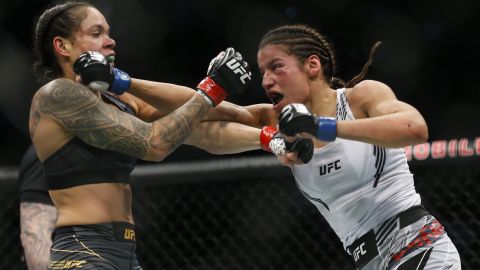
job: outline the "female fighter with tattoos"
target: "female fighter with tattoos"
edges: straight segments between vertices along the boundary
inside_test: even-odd
[[[199,123],[206,115],[210,108],[221,102],[228,94],[227,89],[244,89],[248,80],[244,75],[249,74],[248,67],[239,54],[231,50],[218,56],[209,69],[208,77],[202,81],[187,102],[178,108],[178,103],[165,110],[176,110],[167,115],[139,99],[123,91],[149,82],[131,79],[123,72],[111,66],[111,60],[114,56],[115,41],[109,36],[109,26],[101,12],[90,4],[79,2],[67,2],[48,9],[40,16],[36,25],[34,39],[35,69],[40,79],[47,83],[38,90],[32,100],[29,125],[30,133],[38,158],[42,161],[49,192],[58,214],[49,261],[49,269],[80,267],[84,269],[141,269],[135,254],[135,237],[131,206],[132,199],[129,178],[138,158],[146,160],[160,161],[184,142],[218,153],[252,150],[259,148],[259,130],[236,124],[229,124],[228,132],[234,131],[237,139],[224,145],[224,141],[208,137],[214,128],[223,133],[220,122]],[[243,68],[243,74],[235,73],[227,64]],[[174,90],[182,87],[169,84],[161,84],[162,88]],[[81,75],[82,82],[90,84],[90,88],[75,81],[79,78],[75,72]],[[119,95],[103,91],[107,89]],[[101,81],[107,82],[107,88]]]

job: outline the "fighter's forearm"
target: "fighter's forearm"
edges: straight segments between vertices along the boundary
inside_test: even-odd
[[[20,205],[20,221],[21,231],[20,236],[27,264],[29,269],[46,269],[48,262],[49,251],[52,243],[51,234],[53,232],[57,218],[57,212],[54,206],[38,203],[22,202]]]
[[[141,99],[153,106],[164,115],[168,114],[178,108],[195,95],[195,90],[187,87],[173,84],[137,79],[132,79],[131,86],[128,92]]]
[[[231,154],[260,149],[260,129],[255,128],[236,123],[219,121],[209,121],[200,123],[192,134],[184,143],[195,146],[213,154]]]
[[[157,118],[167,115],[178,108],[191,98],[195,94],[195,90],[187,87],[172,84],[136,79],[132,79],[131,87],[128,92],[139,98],[153,106],[158,111],[153,115]],[[249,106],[240,106],[223,100],[223,102],[208,112],[204,119],[210,121],[225,121],[241,123],[247,125],[258,127],[265,125],[274,125],[270,119],[275,119],[271,109],[271,105],[267,104],[260,104]]]

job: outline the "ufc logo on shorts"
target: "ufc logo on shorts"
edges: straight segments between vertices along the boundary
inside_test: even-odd
[[[125,229],[124,234],[124,239],[129,240],[135,240],[135,234],[134,230],[130,229]]]
[[[366,254],[366,250],[364,249],[365,243],[360,244],[358,247],[357,247],[354,249],[353,254],[355,262],[357,262],[361,255],[365,255]]]
[[[83,268],[83,266],[86,266],[87,262],[86,260],[68,260],[66,261],[49,261],[49,267],[53,269],[66,269],[79,268]]]
[[[243,85],[244,84],[246,83],[245,79],[251,80],[251,72],[249,72],[247,73],[244,67],[234,58],[233,58],[226,63],[226,64],[230,69],[234,71],[235,74],[241,74],[240,79]]]

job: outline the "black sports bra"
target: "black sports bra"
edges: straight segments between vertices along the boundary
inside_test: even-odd
[[[73,138],[43,162],[47,184],[49,189],[63,189],[81,185],[97,183],[128,183],[130,179],[130,175],[137,162],[137,158],[121,153],[113,151],[100,149],[87,144],[77,137]],[[113,104],[121,110],[133,115],[135,115],[133,109],[127,104],[110,95],[102,93],[102,97],[105,102]]]

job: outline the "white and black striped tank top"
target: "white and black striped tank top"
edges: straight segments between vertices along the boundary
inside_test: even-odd
[[[403,148],[386,148],[361,142],[337,138],[337,139],[321,148],[315,149],[313,159],[307,164],[294,166],[292,170],[298,187],[303,195],[315,205],[336,233],[346,248],[356,239],[384,221],[400,212],[420,203],[420,197],[415,190],[413,176],[410,172]],[[337,121],[347,121],[355,119],[346,98],[345,89],[337,89]]]

